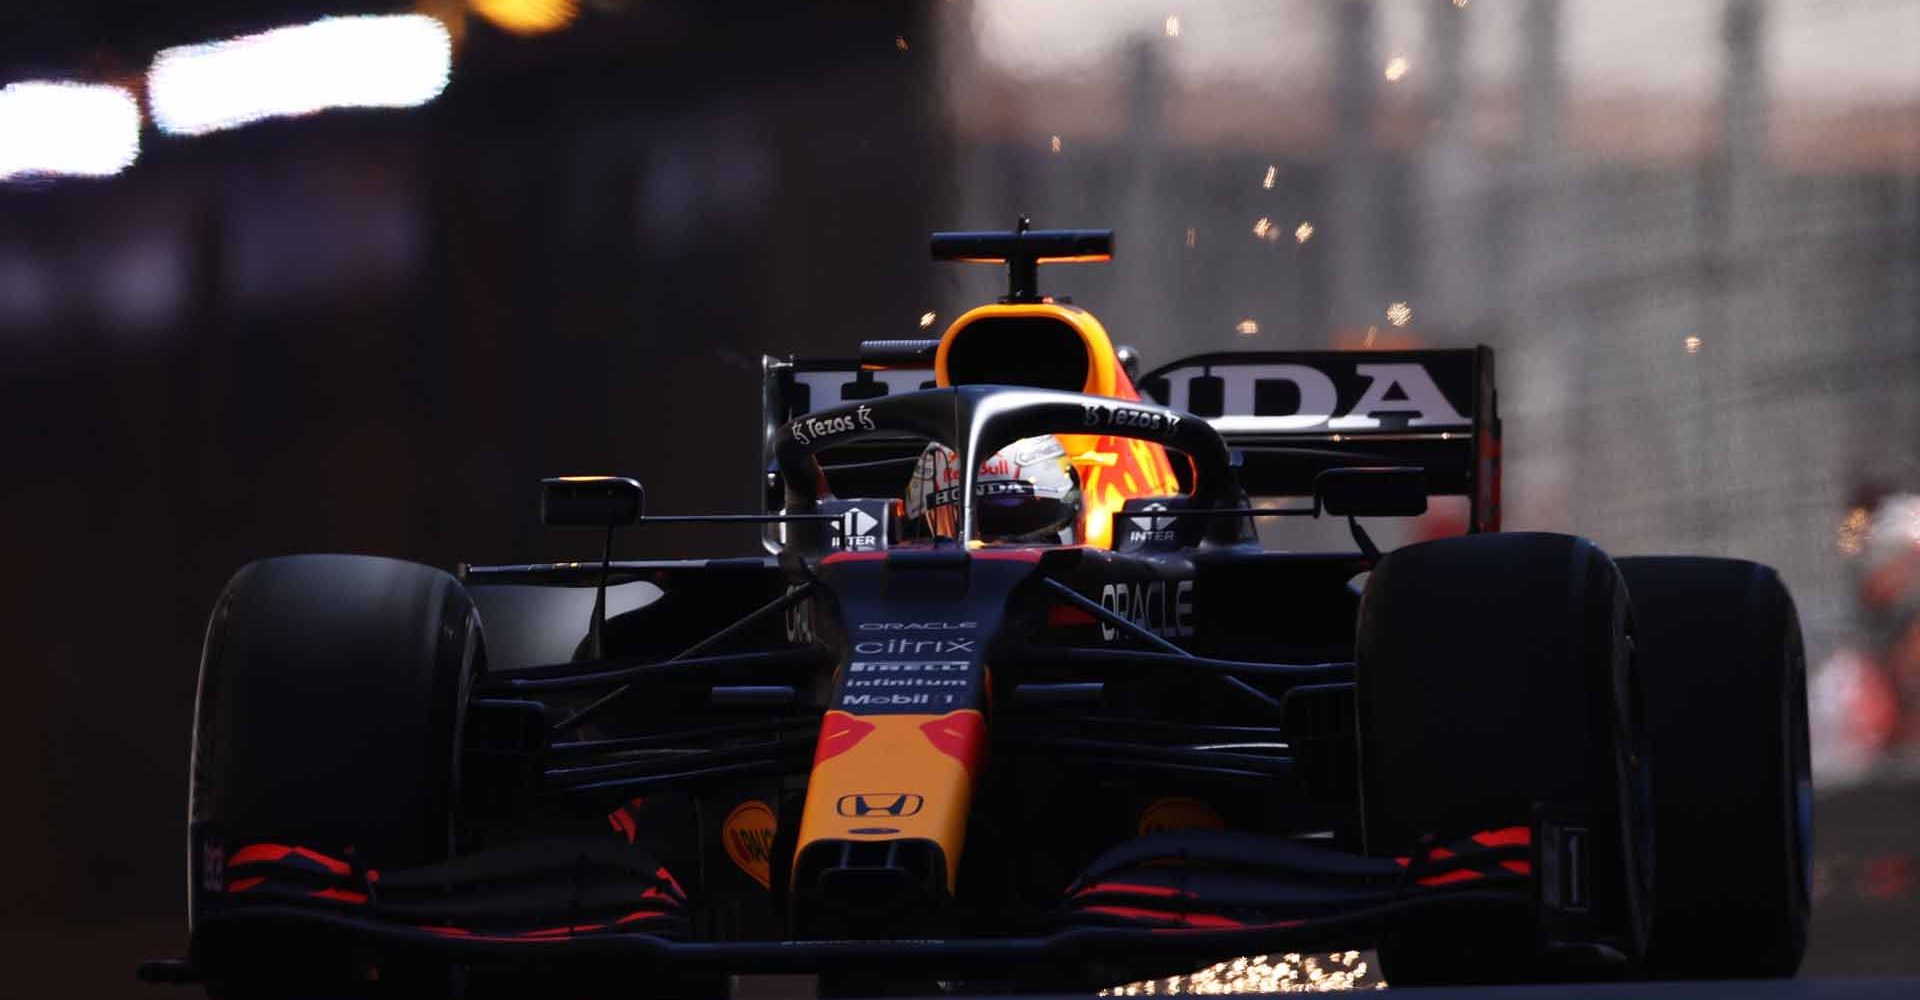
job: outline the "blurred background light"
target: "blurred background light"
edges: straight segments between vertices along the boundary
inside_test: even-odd
[[[141,116],[137,101],[129,91],[114,86],[51,81],[19,82],[0,89],[0,181],[47,176],[112,176],[132,164],[138,156]]]
[[[1303,244],[1312,238],[1316,230],[1312,223],[1303,220],[1295,229],[1294,234],[1297,243]]]
[[[451,69],[451,40],[442,22],[422,14],[333,18],[224,41],[165,49],[155,58],[148,75],[149,102],[156,125],[169,133],[198,135],[272,118],[304,115],[332,108],[401,108],[422,105],[445,90]]]
[[[1384,70],[1384,78],[1390,82],[1398,82],[1406,76],[1410,69],[1410,62],[1405,56],[1395,56],[1389,60]]]
[[[1406,302],[1392,302],[1386,310],[1386,317],[1393,326],[1405,326],[1410,322],[1412,315],[1412,310]]]
[[[535,35],[549,33],[566,27],[578,17],[578,5],[576,0],[471,0],[471,9],[503,31],[521,35]]]

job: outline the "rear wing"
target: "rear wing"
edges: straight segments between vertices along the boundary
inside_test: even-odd
[[[1319,471],[1340,466],[1417,466],[1427,471],[1429,495],[1469,498],[1469,531],[1498,530],[1500,431],[1491,347],[1408,351],[1231,352],[1186,357],[1146,374],[1136,384],[1152,401],[1206,418],[1240,457],[1240,484],[1252,496],[1308,496]],[[930,341],[877,342],[858,359],[763,359],[762,475],[772,468],[776,429],[803,414],[848,403],[934,387]],[[841,496],[887,496],[897,492],[910,474],[923,442],[879,439],[852,446],[827,469]],[[780,486],[767,475],[767,510],[778,510],[785,499]]]
[[[1348,466],[1415,466],[1426,470],[1429,495],[1465,496],[1470,502],[1469,531],[1498,531],[1500,515],[1500,427],[1491,348],[1403,351],[1220,352],[1185,358],[1149,372],[1138,383],[1142,393],[1161,404],[1205,418],[1240,456],[1239,479],[1252,496],[1311,496],[1315,475],[1329,468]]]

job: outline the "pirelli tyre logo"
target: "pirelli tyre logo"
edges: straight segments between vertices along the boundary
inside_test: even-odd
[[[912,816],[920,812],[924,805],[924,798],[920,794],[887,792],[883,793],[864,793],[844,795],[837,800],[836,810],[842,817],[857,818],[881,817],[896,818]]]

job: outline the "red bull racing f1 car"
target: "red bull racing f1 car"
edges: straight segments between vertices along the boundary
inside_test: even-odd
[[[1091,313],[1036,290],[1038,263],[1105,259],[1110,232],[1029,231],[935,234],[934,257],[1005,263],[1010,294],[958,318],[938,340],[867,342],[856,359],[765,359],[764,511],[656,517],[632,479],[567,476],[544,484],[545,522],[593,530],[600,556],[575,563],[437,568],[366,556],[294,555],[244,566],[219,598],[207,633],[193,734],[188,955],[145,964],[142,975],[244,996],[348,988],[424,994],[499,989],[685,995],[722,992],[731,973],[816,973],[823,994],[1085,988],[1180,972],[1241,954],[1375,946],[1391,983],[1586,977],[1792,975],[1806,943],[1811,825],[1803,654],[1794,604],[1772,569],[1728,558],[1612,557],[1576,535],[1499,532],[1500,431],[1491,350],[1237,353],[1187,357],[1142,374]],[[686,561],[613,560],[615,531],[674,521],[764,524],[766,553]],[[1466,533],[1379,551],[1364,522],[1425,513],[1431,496],[1465,507]],[[1266,550],[1257,526],[1284,517],[1345,518],[1354,546],[1334,552]]]

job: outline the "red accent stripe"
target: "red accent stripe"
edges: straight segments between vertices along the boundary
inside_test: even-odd
[[[985,726],[983,718],[976,710],[961,710],[922,724],[919,728],[935,749],[961,762],[970,777],[974,775],[984,755],[985,743]]]
[[[265,876],[256,876],[229,880],[226,884],[225,892],[232,893],[244,892],[266,881]]]
[[[655,873],[656,877],[663,881],[665,885],[669,887],[673,895],[682,900],[686,898],[685,892],[666,867],[662,866]]]
[[[1056,605],[1048,610],[1047,627],[1068,627],[1092,624],[1096,620],[1092,614],[1076,606]]]
[[[1531,875],[1531,869],[1530,862],[1525,860],[1500,861],[1501,866],[1511,872],[1522,875]]]
[[[1417,880],[1420,885],[1431,886],[1440,886],[1473,880],[1483,877],[1482,873],[1469,869],[1461,869],[1438,875],[1421,878]]]
[[[351,872],[351,867],[347,862],[338,860],[304,847],[295,847],[292,852],[301,857],[319,864],[332,874],[345,876]]]
[[[1430,860],[1447,860],[1455,857],[1453,852],[1443,847],[1433,847],[1428,856]],[[1411,858],[1407,857],[1399,857],[1394,859],[1401,868],[1409,867]]]
[[[1529,845],[1531,841],[1529,828],[1522,826],[1514,826],[1474,834],[1471,839],[1482,846],[1488,847],[1517,846]]]
[[[1105,914],[1130,919],[1147,919],[1177,922],[1189,928],[1204,928],[1215,929],[1244,927],[1242,923],[1220,915],[1201,913],[1184,913],[1123,906],[1090,906],[1081,908],[1081,912]]]
[[[279,844],[262,843],[248,845],[228,856],[226,863],[228,867],[253,863],[275,862],[284,859],[293,849]]]
[[[604,930],[608,925],[595,923],[542,929],[523,932],[512,936],[516,937],[540,939],[556,937],[561,937]]]
[[[351,866],[346,862],[338,860],[308,848],[269,843],[247,845],[229,856],[226,863],[229,868],[248,864],[281,862],[293,855],[319,865],[331,874],[346,875],[351,872]]]
[[[824,566],[838,563],[849,562],[880,561],[885,559],[887,554],[886,550],[875,550],[877,551],[839,552],[830,553],[822,558],[820,564]]]
[[[349,890],[334,888],[313,891],[308,894],[312,898],[351,903],[366,903],[368,898],[366,894]]]
[[[1251,930],[1291,929],[1305,925],[1309,921],[1302,919],[1290,920],[1266,923],[1238,925],[1242,929]],[[1186,927],[1176,928],[1155,927],[1146,929],[1152,934],[1190,934],[1204,931],[1211,928]]]
[[[1120,892],[1167,898],[1177,897],[1196,898],[1194,893],[1173,887],[1145,885],[1126,883],[1096,883],[1083,888],[1073,894],[1078,896],[1101,892]]]
[[[829,710],[824,715],[813,764],[816,768],[823,762],[851,749],[876,729],[875,724],[838,710]]]

